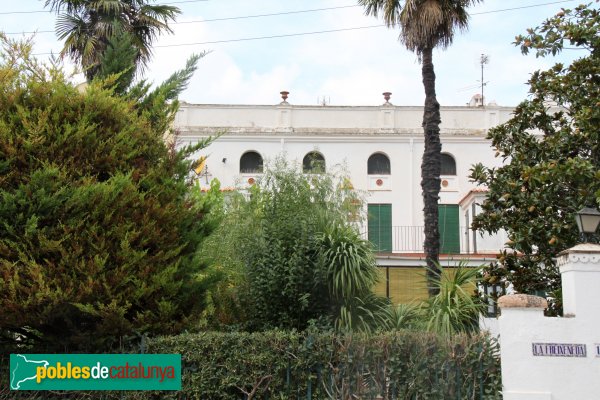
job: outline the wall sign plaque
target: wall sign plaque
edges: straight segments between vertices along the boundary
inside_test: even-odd
[[[563,357],[587,357],[586,344],[577,344],[555,343],[532,343],[532,352],[533,356]]]

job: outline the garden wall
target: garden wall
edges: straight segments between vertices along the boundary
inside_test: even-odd
[[[588,400],[600,398],[600,306],[598,291],[600,287],[600,245],[583,244],[565,251],[557,260],[562,277],[563,306],[564,318],[544,317],[543,311],[546,306],[546,300],[538,297],[521,294],[501,297],[499,301],[502,313],[499,319],[500,325],[502,368],[502,375],[504,387],[504,400]]]

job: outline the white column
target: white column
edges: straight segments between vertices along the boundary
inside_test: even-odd
[[[563,299],[563,310],[565,316],[590,317],[598,318],[600,314],[600,245],[587,243],[578,245],[559,254],[557,261],[562,277]]]

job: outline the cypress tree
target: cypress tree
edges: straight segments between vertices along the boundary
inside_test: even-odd
[[[33,344],[32,349],[71,351],[103,351],[115,346],[123,338],[136,333],[174,333],[193,325],[201,310],[202,286],[196,277],[201,268],[195,257],[199,245],[213,227],[204,216],[210,212],[210,204],[197,199],[189,178],[192,163],[186,159],[193,152],[206,145],[208,141],[178,151],[164,141],[166,128],[172,120],[178,102],[170,102],[182,89],[195,67],[196,57],[171,80],[150,92],[147,85],[138,87],[135,96],[115,96],[114,87],[95,80],[83,92],[74,87],[57,66],[42,66],[30,56],[31,44],[5,41],[0,68],[0,311],[0,330],[4,340],[17,340],[21,344]]]

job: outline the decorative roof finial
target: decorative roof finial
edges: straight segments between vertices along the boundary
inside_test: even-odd
[[[387,104],[392,104],[389,101],[391,97],[392,92],[383,92],[383,95],[386,102],[384,103]]]
[[[289,91],[282,91],[280,92],[281,96],[282,100],[283,98],[283,102],[281,103],[287,104],[287,100],[289,93]]]

